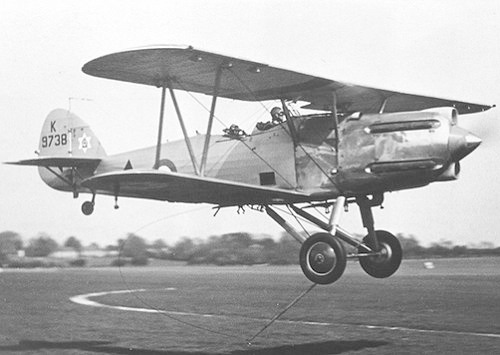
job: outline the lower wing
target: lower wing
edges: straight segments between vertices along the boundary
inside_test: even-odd
[[[200,203],[210,203],[222,206],[228,206],[250,204],[276,204],[301,202],[324,199],[316,195],[289,190],[267,187],[211,178],[154,170],[128,170],[101,174],[85,179],[81,184],[95,193],[160,200],[175,202]]]

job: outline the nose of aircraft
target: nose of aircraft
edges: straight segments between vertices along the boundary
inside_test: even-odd
[[[453,126],[450,133],[449,142],[449,147],[452,158],[453,161],[457,162],[462,159],[469,154],[481,144],[481,139],[466,130],[456,126]]]

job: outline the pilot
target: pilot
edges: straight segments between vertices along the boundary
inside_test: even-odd
[[[275,107],[271,110],[272,122],[275,126],[276,125],[284,122],[284,113],[282,109],[278,107]]]

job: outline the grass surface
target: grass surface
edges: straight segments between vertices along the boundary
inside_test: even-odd
[[[498,353],[500,349],[500,258],[434,260],[435,269],[425,269],[421,260],[404,261],[400,270],[391,278],[380,280],[365,275],[356,263],[349,263],[346,274],[334,285],[317,287],[249,345],[245,341],[260,330],[272,317],[311,285],[297,267],[168,267],[78,269],[11,271],[0,273],[0,353],[13,354],[246,354],[326,354],[353,353],[357,354]],[[185,315],[161,314],[134,312],[72,304],[68,298],[81,294],[128,289],[147,289],[143,292],[105,295],[91,299],[107,305],[157,309],[166,311],[192,313]]]

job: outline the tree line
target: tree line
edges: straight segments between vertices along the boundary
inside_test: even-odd
[[[240,264],[245,264],[249,265],[262,263],[271,264],[298,264],[300,244],[285,232],[277,241],[272,238],[255,238],[247,233],[232,233],[219,236],[214,236],[204,240],[193,240],[187,237],[182,239],[171,248],[169,258],[175,260],[184,261],[190,264],[213,264],[217,265]],[[401,244],[405,258],[431,258],[456,257],[500,256],[500,247],[495,247],[492,243],[484,242],[476,247],[455,245],[451,241],[443,240],[433,243],[428,247],[422,246],[413,234],[408,236],[400,233],[396,235]],[[356,253],[357,249],[349,245],[344,244],[347,253]],[[364,236],[357,236],[360,241]]]
[[[270,237],[257,237],[245,232],[224,234],[219,236],[212,236],[206,239],[193,239],[185,236],[169,247],[161,238],[149,243],[143,238],[134,234],[128,234],[126,238],[120,239],[113,245],[108,245],[105,250],[114,251],[118,258],[113,261],[113,265],[124,265],[128,263],[135,265],[148,265],[150,258],[179,261],[189,264],[235,265],[272,264],[276,265],[297,264],[300,245],[285,232],[277,240]],[[411,235],[397,234],[398,238],[401,242],[405,258],[455,257],[480,256],[500,256],[500,248],[496,247],[491,243],[483,243],[475,247],[455,245],[451,241],[442,240],[432,244],[428,247],[421,246],[416,237]],[[49,256],[61,247],[53,238],[46,234],[41,234],[25,243],[19,234],[11,231],[0,232],[0,265],[8,264],[14,256],[18,255],[18,251],[23,250],[26,257],[45,257]],[[78,254],[82,253],[83,248],[82,242],[70,235],[61,246],[73,249]],[[345,244],[348,253],[356,253],[355,248]],[[73,264],[77,266],[83,266],[83,262]],[[99,247],[94,243],[93,248]]]

